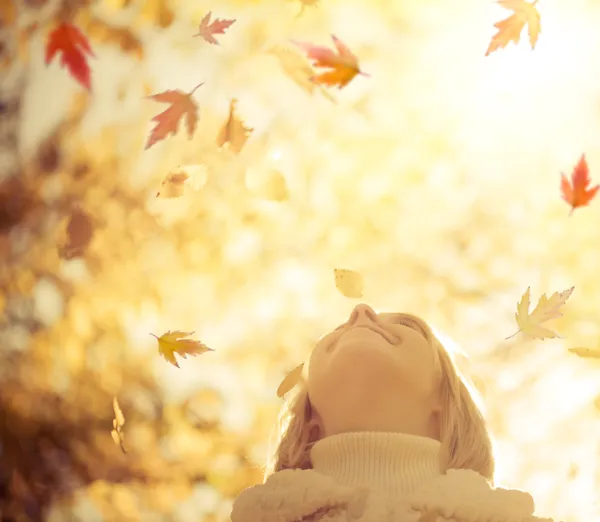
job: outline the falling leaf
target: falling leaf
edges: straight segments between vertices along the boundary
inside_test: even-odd
[[[175,352],[185,359],[187,354],[194,356],[213,350],[199,341],[183,338],[191,336],[194,332],[169,331],[159,337],[151,333],[158,341],[159,349],[159,354],[163,356],[167,361],[178,368],[179,366],[175,357]]]
[[[229,20],[216,18],[210,23],[211,12],[209,11],[201,20],[198,34],[192,36],[200,36],[209,43],[219,45],[219,42],[214,37],[215,34],[224,34],[226,29],[230,27],[236,20],[235,19]]]
[[[185,183],[190,177],[184,172],[169,173],[162,183],[162,189],[156,195],[156,197],[162,196],[164,198],[177,198],[183,195]]]
[[[164,179],[161,184],[161,189],[155,196],[167,199],[180,197],[190,190],[197,190],[206,183],[207,175],[206,167],[203,165],[184,165],[170,172]]]
[[[333,35],[332,37],[337,53],[323,46],[318,46],[306,43],[292,42],[307,53],[308,58],[314,60],[314,67],[330,68],[330,70],[312,77],[311,80],[317,84],[329,86],[337,86],[339,90],[344,87],[358,74],[365,76],[370,76],[360,70],[357,57],[352,53],[346,45]]]
[[[498,31],[493,37],[487,50],[485,56],[487,56],[498,49],[505,48],[512,40],[515,44],[519,43],[521,33],[525,25],[528,25],[529,38],[532,49],[534,49],[541,30],[540,15],[536,7],[537,1],[529,2],[525,0],[498,0],[498,4],[507,9],[513,11],[513,14],[507,18],[494,24]]]
[[[277,390],[277,396],[281,398],[292,389],[301,381],[302,377],[302,371],[304,366],[304,362],[289,372],[284,378],[280,384]]]
[[[227,143],[230,150],[237,154],[241,151],[247,140],[254,129],[245,127],[244,123],[238,119],[235,113],[235,107],[237,103],[237,99],[231,99],[230,104],[229,115],[227,120],[219,132],[217,139],[217,146],[222,147]]]
[[[289,199],[289,193],[285,177],[277,169],[256,169],[248,168],[246,175],[246,185],[257,196],[267,200],[281,202]]]
[[[124,435],[122,429],[125,423],[125,418],[123,413],[119,405],[116,397],[113,397],[113,408],[115,416],[113,420],[113,428],[111,432],[111,436],[116,445],[120,446],[123,453],[127,453],[124,447]]]
[[[92,216],[86,211],[80,208],[76,208],[72,213],[69,219],[66,230],[67,236],[66,244],[59,248],[59,253],[61,257],[67,260],[82,256],[85,252],[94,236],[95,226]]]
[[[587,358],[600,359],[600,348],[595,348],[578,347],[574,348],[569,348],[569,352],[573,353],[578,356],[583,358]]]
[[[335,284],[337,288],[344,296],[352,298],[358,298],[362,297],[364,284],[362,275],[354,271],[346,269],[334,269]]]
[[[560,317],[564,314],[559,310],[566,302],[574,290],[574,286],[562,292],[556,292],[548,299],[544,293],[540,298],[537,305],[533,311],[529,315],[530,297],[530,288],[528,287],[517,307],[517,311],[515,316],[519,329],[516,333],[506,338],[508,339],[521,332],[535,339],[555,338],[560,337],[554,332],[540,325],[551,319]]]
[[[295,48],[291,49],[278,44],[267,51],[271,55],[277,59],[286,76],[296,83],[300,87],[311,95],[317,88],[326,98],[335,103],[335,99],[332,96],[323,86],[315,84],[312,80],[316,73],[311,64],[307,61],[306,57]]]
[[[72,76],[89,91],[91,90],[90,68],[86,57],[86,53],[91,56],[95,56],[90,46],[88,39],[78,28],[71,24],[67,23],[62,23],[50,33],[46,44],[45,63],[49,65],[57,53],[61,51],[61,66],[66,66]]]
[[[569,216],[576,208],[588,205],[590,201],[594,198],[600,187],[600,185],[590,188],[587,187],[591,182],[589,175],[589,171],[585,155],[582,155],[578,163],[575,167],[571,175],[571,185],[565,175],[561,173],[561,191],[563,199],[572,206]]]
[[[184,117],[189,139],[193,136],[197,125],[199,108],[192,96],[194,93],[203,83],[199,83],[191,92],[187,93],[177,90],[168,90],[148,97],[156,101],[171,104],[169,108],[156,116],[151,120],[157,122],[148,139],[145,149],[148,149],[157,142],[163,140],[170,134],[174,134],[177,132],[180,120]]]

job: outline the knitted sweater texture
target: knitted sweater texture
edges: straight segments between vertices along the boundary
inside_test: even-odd
[[[449,470],[442,474],[438,469],[439,442],[410,435],[366,432],[344,434],[327,437],[315,445],[311,453],[313,470],[282,470],[271,475],[265,483],[248,488],[239,495],[233,506],[230,522],[555,522],[549,518],[534,517],[534,503],[530,494],[518,490],[495,488],[482,476],[472,470]]]

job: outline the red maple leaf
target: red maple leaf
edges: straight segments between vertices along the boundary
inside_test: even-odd
[[[589,177],[589,171],[585,155],[583,154],[574,169],[571,175],[571,185],[565,175],[561,173],[561,190],[563,199],[572,206],[570,214],[578,207],[586,206],[593,199],[600,188],[600,184],[592,188],[587,188],[591,181]]]
[[[199,83],[189,94],[178,90],[168,90],[148,97],[157,101],[171,104],[171,106],[161,113],[155,116],[152,120],[157,122],[148,139],[145,149],[148,149],[157,142],[163,140],[170,134],[176,134],[180,121],[185,115],[185,121],[188,133],[190,139],[195,131],[198,120],[198,106],[192,97],[193,93],[204,83]]]
[[[89,91],[91,91],[90,69],[87,61],[86,54],[95,56],[90,46],[88,39],[78,28],[71,24],[66,23],[62,23],[49,34],[46,46],[45,63],[49,65],[57,53],[61,51],[61,67],[66,65],[71,75],[82,85]]]
[[[209,25],[211,14],[209,11],[200,22],[198,34],[192,36],[200,36],[204,38],[204,40],[212,44],[220,45],[214,37],[215,34],[224,34],[226,29],[233,24],[237,20],[230,20],[215,18]]]

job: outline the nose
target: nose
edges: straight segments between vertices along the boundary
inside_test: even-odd
[[[366,304],[360,304],[355,306],[349,317],[348,323],[350,326],[354,326],[362,324],[369,324],[378,322],[378,318],[376,313],[371,307]]]

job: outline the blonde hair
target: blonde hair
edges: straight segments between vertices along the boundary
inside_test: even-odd
[[[494,461],[491,437],[482,413],[476,402],[477,391],[465,375],[461,374],[451,354],[442,344],[431,328],[420,318],[407,314],[402,314],[402,318],[420,328],[433,348],[440,377],[441,410],[440,423],[441,460],[440,465],[442,471],[449,469],[468,469],[476,471],[493,483]],[[275,450],[268,460],[265,469],[264,480],[273,473],[285,469],[311,469],[310,450],[318,440],[318,431],[314,429],[312,407],[308,394],[307,383],[303,381],[297,385],[293,395],[282,408],[276,427],[274,444]]]

